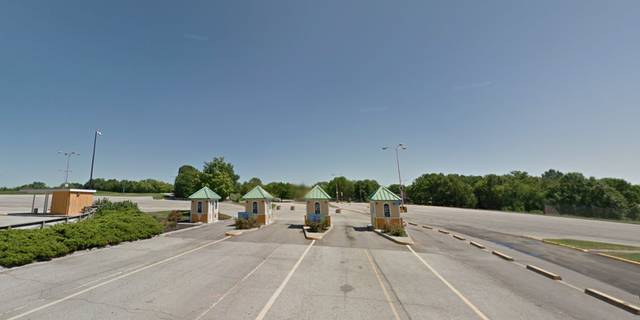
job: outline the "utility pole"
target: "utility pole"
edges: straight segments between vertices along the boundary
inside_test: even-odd
[[[96,146],[97,136],[102,134],[101,133],[100,131],[95,131],[94,139],[94,143],[93,152],[91,169],[90,178],[90,184],[89,189],[92,189],[92,180],[94,164]]]

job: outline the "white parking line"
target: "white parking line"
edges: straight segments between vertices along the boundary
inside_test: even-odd
[[[199,250],[230,238],[230,236],[209,243],[193,249],[174,256],[152,264],[112,279],[93,286],[84,290],[78,292],[57,300],[50,303],[21,314],[20,314],[8,319],[9,320],[17,319],[38,311],[42,310],[87,292],[112,282],[129,276],[153,267],[185,255]]]
[[[283,290],[294,273],[303,260],[310,249],[314,244],[316,240],[313,240],[302,255],[289,273],[280,286],[273,295],[256,318],[256,320],[260,320],[264,318],[275,301]]]
[[[479,316],[484,320],[489,320],[489,318],[485,315],[474,305],[465,297],[443,277],[415,252],[411,247],[412,246],[407,245],[410,251],[414,253],[414,254],[424,265],[428,267],[430,271],[431,271],[460,298]]]
[[[401,319],[398,314],[392,301],[380,277],[367,249],[364,249],[365,252],[368,258],[373,269],[380,284],[392,311],[394,315],[396,320],[400,320]]]
[[[197,318],[195,319],[199,320],[201,319],[212,310],[227,296],[241,284],[248,278],[264,264],[283,244],[281,244],[270,254],[257,266],[241,280],[231,288],[206,310]]]

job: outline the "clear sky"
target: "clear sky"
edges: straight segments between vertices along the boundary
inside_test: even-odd
[[[586,176],[618,177],[640,184],[640,126],[640,1],[422,1],[91,1],[44,1],[1,1],[0,7],[0,186],[15,186],[41,180],[51,186],[63,183],[67,159],[56,151],[81,152],[71,159],[70,182],[86,182],[89,178],[94,131],[99,130],[94,177],[136,180],[151,178],[172,182],[180,165],[189,164],[199,169],[216,156],[225,156],[244,181],[257,176],[264,182],[279,181],[308,184],[330,180],[333,172],[351,179],[374,179],[385,185],[398,182],[395,153],[380,148],[405,143],[400,155],[403,178],[410,182],[422,174],[435,172],[481,175],[519,170],[538,175],[548,169],[583,172]]]

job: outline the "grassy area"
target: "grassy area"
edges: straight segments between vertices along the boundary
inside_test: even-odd
[[[572,246],[577,247],[583,249],[592,249],[615,250],[640,250],[640,247],[636,247],[624,245],[606,243],[587,241],[571,239],[544,239],[550,241]]]
[[[6,191],[0,191],[0,195],[5,194],[11,195],[16,194],[28,194],[26,193],[15,190],[8,190]]]
[[[567,218],[581,219],[592,220],[602,221],[615,222],[621,223],[636,224],[640,224],[640,220],[618,220],[612,219],[598,218],[588,217],[569,215],[551,214],[547,213],[547,214],[542,213],[526,212],[513,212],[515,213],[519,213],[532,214],[544,216],[562,217]]]
[[[629,260],[640,262],[640,253],[607,253],[610,255],[615,256]]]
[[[169,197],[168,195],[160,193],[124,193],[101,191],[97,191],[94,195],[94,197],[110,196],[117,197],[115,196],[133,197],[150,196],[154,198],[155,199],[165,199]]]

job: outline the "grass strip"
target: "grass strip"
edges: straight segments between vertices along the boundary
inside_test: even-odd
[[[608,255],[614,256],[633,261],[640,262],[640,253],[608,253]]]
[[[615,250],[640,250],[640,247],[638,247],[623,245],[607,243],[587,241],[582,240],[570,239],[544,239],[546,240],[563,244],[583,249],[592,249]]]

